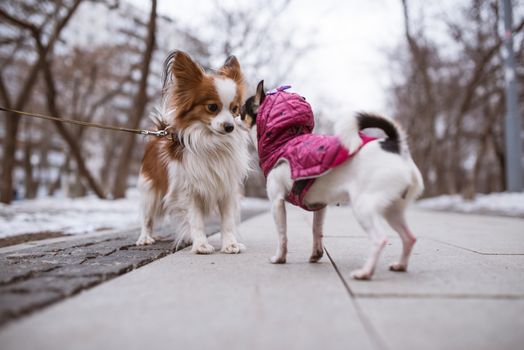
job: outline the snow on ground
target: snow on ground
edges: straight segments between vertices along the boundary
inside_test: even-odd
[[[137,190],[130,190],[125,199],[115,200],[101,200],[93,196],[74,199],[48,197],[31,200],[17,201],[10,205],[0,204],[0,238],[10,236],[29,233],[50,232],[59,232],[65,234],[81,234],[104,230],[134,228],[139,226],[138,203],[138,194]],[[479,193],[474,201],[464,201],[460,195],[434,197],[418,201],[416,206],[426,209],[473,213],[503,215],[507,216],[524,217],[524,192],[519,193],[496,193],[485,195]],[[269,204],[267,200],[254,198],[243,198],[241,207],[246,210],[269,210]]]
[[[468,213],[490,214],[520,217],[524,217],[524,192],[514,193],[502,192],[504,193],[481,194],[477,194],[475,200],[471,201],[466,201],[459,195],[447,195],[429,198],[417,202],[417,206],[425,209],[440,210]]]
[[[74,199],[50,197],[40,198],[32,200],[23,200],[14,202],[10,205],[0,204],[0,238],[10,236],[29,233],[50,232],[60,232],[64,234],[84,234],[102,230],[134,228],[139,226],[138,195],[137,190],[130,190],[125,199],[113,200],[102,200],[92,196]],[[269,209],[268,201],[254,198],[245,198],[242,202],[243,209]]]
[[[126,199],[112,200],[100,200],[94,196],[90,196],[73,199],[65,198],[47,197],[30,200],[15,201],[10,205],[0,205],[0,237],[29,233],[35,233],[48,231],[69,234],[81,234],[113,228],[115,229],[135,227],[139,224],[138,209],[138,195],[136,191],[131,191]]]

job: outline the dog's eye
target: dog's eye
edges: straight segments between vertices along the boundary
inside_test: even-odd
[[[213,103],[214,104],[209,104],[207,105],[207,109],[211,112],[216,112],[218,109],[218,105]]]
[[[231,109],[232,114],[236,115],[238,112],[238,106],[233,106]]]

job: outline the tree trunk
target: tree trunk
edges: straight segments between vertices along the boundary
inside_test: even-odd
[[[150,64],[155,46],[156,30],[156,14],[157,0],[152,0],[150,17],[148,25],[148,32],[146,45],[141,66],[141,78],[130,120],[129,127],[137,129],[143,116],[147,102],[147,82],[149,74]],[[127,182],[136,139],[135,135],[130,134],[125,136],[122,146],[113,187],[113,198],[124,198],[127,187]]]
[[[33,168],[31,162],[31,158],[32,148],[30,142],[26,142],[24,146],[24,159],[23,163],[24,169],[24,176],[25,194],[24,198],[28,199],[32,199],[36,197],[37,189],[37,184],[34,180],[33,173]]]
[[[8,113],[6,117],[5,126],[6,133],[4,141],[4,153],[2,165],[2,172],[0,182],[0,202],[8,204],[12,201],[14,192],[13,183],[13,173],[15,165],[15,159],[17,135],[20,117],[13,113]],[[21,88],[20,93],[14,105],[15,109],[20,110],[24,108],[30,96],[38,74],[45,62],[45,57],[49,51],[54,45],[59,37],[61,32],[77,9],[82,0],[76,0],[63,18],[58,22],[45,47],[43,47],[43,56],[41,53],[38,58],[29,71],[28,76]],[[31,31],[33,35],[39,36],[42,30],[36,27],[32,24],[16,18],[7,13],[2,9],[0,9],[0,17],[9,22],[22,29]]]
[[[86,165],[79,146],[75,138],[66,128],[61,122],[53,121],[56,128],[64,140],[68,144],[72,157],[75,159],[80,176],[85,179],[88,185],[99,198],[105,198],[105,194],[90,172]],[[56,105],[56,90],[51,71],[50,63],[46,60],[44,67],[44,78],[47,88],[47,103],[49,111],[51,114],[56,116],[60,114]]]
[[[5,120],[5,133],[2,168],[1,187],[0,202],[9,204],[13,199],[13,181],[12,176],[15,163],[16,138],[19,120],[11,115],[8,115]]]

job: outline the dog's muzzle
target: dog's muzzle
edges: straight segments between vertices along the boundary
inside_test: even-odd
[[[234,129],[234,125],[233,123],[225,122],[223,125],[223,127],[226,133],[231,133]]]

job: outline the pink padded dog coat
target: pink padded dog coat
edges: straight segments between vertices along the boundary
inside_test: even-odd
[[[358,150],[350,155],[337,136],[311,134],[314,127],[314,118],[312,110],[305,98],[297,94],[284,92],[284,88],[279,88],[273,93],[268,94],[259,109],[256,120],[257,126],[258,150],[260,161],[260,165],[266,177],[273,167],[285,159],[290,165],[292,178],[295,182],[286,200],[309,211],[320,210],[324,205],[309,207],[304,204],[303,200],[307,192],[314,182],[315,178],[325,174],[354,155]],[[363,141],[359,149],[364,145],[375,139],[359,133]]]

